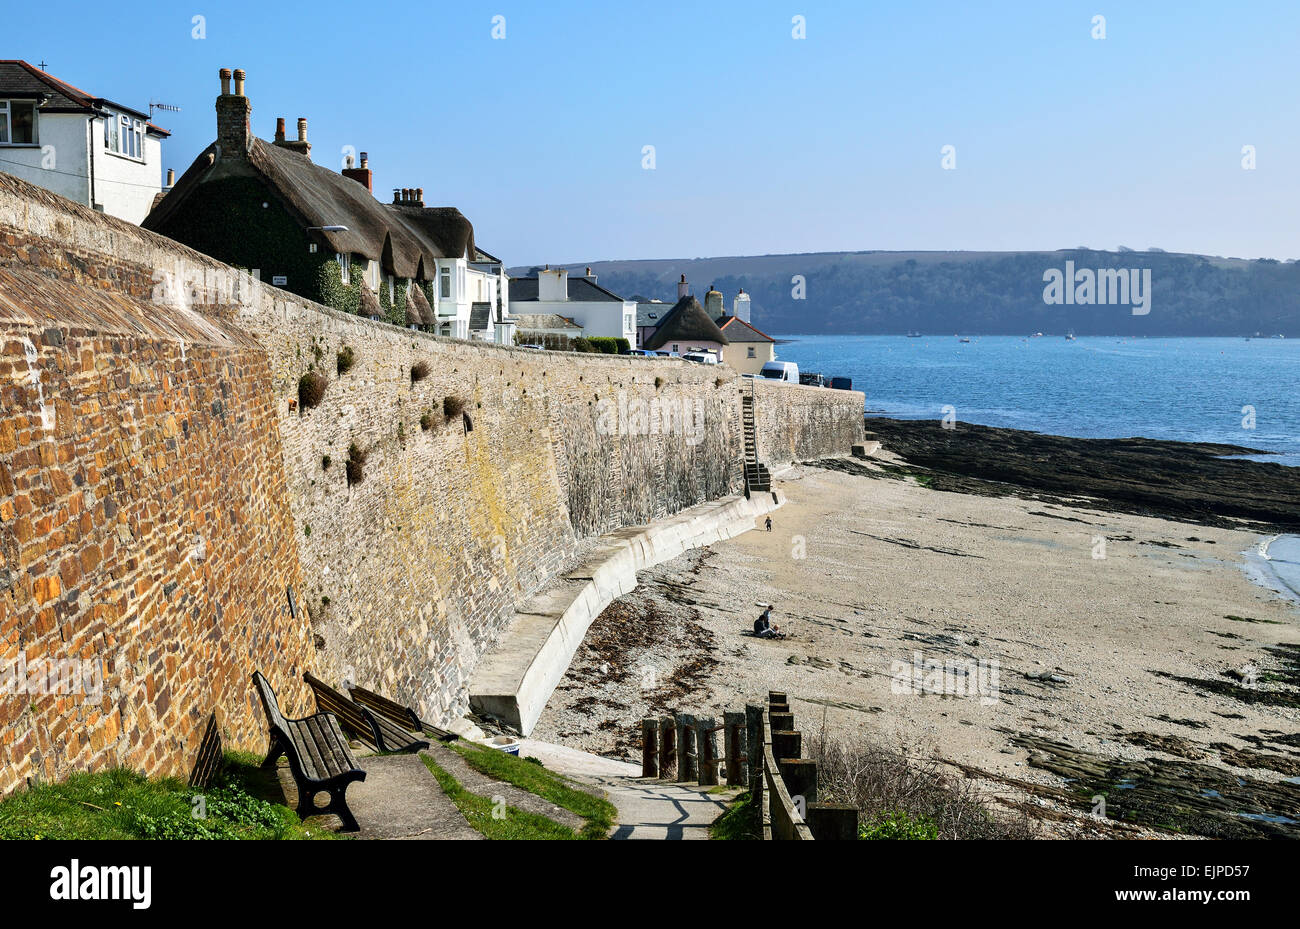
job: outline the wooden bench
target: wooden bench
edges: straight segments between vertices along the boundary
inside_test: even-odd
[[[414,709],[403,705],[383,696],[360,687],[353,686],[350,691],[353,700],[376,715],[417,732],[426,732],[443,741],[457,738],[454,734],[422,722]]]
[[[360,768],[351,753],[335,716],[326,712],[301,719],[286,719],[280,710],[276,693],[263,675],[255,670],[253,680],[267,716],[271,743],[264,766],[273,767],[281,754],[287,755],[299,796],[297,814],[303,819],[313,815],[332,813],[340,817],[346,831],[358,831],[359,827],[346,802],[346,788],[352,782],[365,780],[366,772]],[[319,809],[315,803],[316,793],[329,792],[330,800],[327,806]]]
[[[201,790],[206,789],[219,769],[223,760],[222,744],[220,734],[220,720],[215,709],[209,716],[200,743],[195,763],[189,781],[189,786]]]
[[[415,738],[408,730],[374,713],[366,707],[354,702],[309,672],[304,672],[303,679],[313,691],[319,711],[337,716],[343,728],[374,750],[382,752],[417,752],[430,746],[428,741]]]

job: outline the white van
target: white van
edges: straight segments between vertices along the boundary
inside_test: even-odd
[[[719,363],[717,355],[709,351],[699,351],[695,352],[687,352],[681,356],[685,361],[696,363],[710,365],[715,365]]]
[[[760,372],[761,377],[795,384],[799,384],[799,372],[797,364],[792,362],[771,361],[764,363]]]

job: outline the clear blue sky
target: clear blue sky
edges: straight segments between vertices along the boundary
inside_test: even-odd
[[[100,96],[141,108],[153,98],[185,108],[156,118],[174,134],[164,145],[164,163],[180,173],[215,136],[213,105],[221,66],[246,69],[255,133],[270,138],[276,116],[309,118],[314,160],[338,169],[343,146],[369,151],[378,191],[423,186],[430,204],[459,206],[474,222],[478,241],[509,264],[864,249],[1014,249],[1129,246],[1245,257],[1300,257],[1300,112],[1300,4],[1293,2],[957,2],[885,3],[730,0],[726,2],[356,2],[78,3],[8,5],[1,56],[48,62],[51,73]],[[1242,170],[1242,145],[1256,146],[1257,169]],[[940,151],[955,145],[957,169],[942,170]],[[656,170],[642,169],[642,146],[656,146]],[[806,40],[791,38],[793,15],[806,17]],[[1090,37],[1095,14],[1106,16],[1106,39]],[[492,16],[506,17],[506,39],[492,39]],[[206,39],[192,39],[194,15],[206,16]]]

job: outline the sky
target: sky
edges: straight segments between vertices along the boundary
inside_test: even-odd
[[[48,72],[93,94],[141,109],[154,100],[182,107],[154,119],[174,133],[164,144],[164,165],[181,173],[214,138],[219,68],[244,68],[255,134],[270,139],[277,116],[308,118],[313,161],[338,170],[345,150],[367,151],[381,200],[395,187],[424,187],[426,204],[457,206],[473,221],[478,243],[510,265],[823,251],[946,249],[1158,248],[1232,257],[1300,258],[1300,124],[1294,104],[1300,84],[1300,2],[1253,2],[905,2],[721,0],[717,2],[376,2],[75,2],[58,5],[57,27],[46,4],[10,4],[0,56],[47,63]]]

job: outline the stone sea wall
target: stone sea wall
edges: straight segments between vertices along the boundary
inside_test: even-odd
[[[1,793],[34,778],[121,762],[150,774],[185,774],[207,713],[220,707],[228,745],[264,749],[265,727],[247,676],[258,667],[270,676],[290,716],[314,710],[300,677],[308,669],[337,684],[351,681],[416,705],[431,722],[464,712],[468,677],[522,600],[577,560],[595,536],[743,490],[739,394],[748,386],[729,369],[666,360],[546,353],[438,338],[335,312],[249,278],[190,250],[0,174],[0,559],[0,671],[47,657],[101,662],[99,694],[0,691]],[[759,457],[772,463],[844,452],[861,437],[862,394],[758,384]],[[300,387],[304,374],[324,379],[315,404]]]

